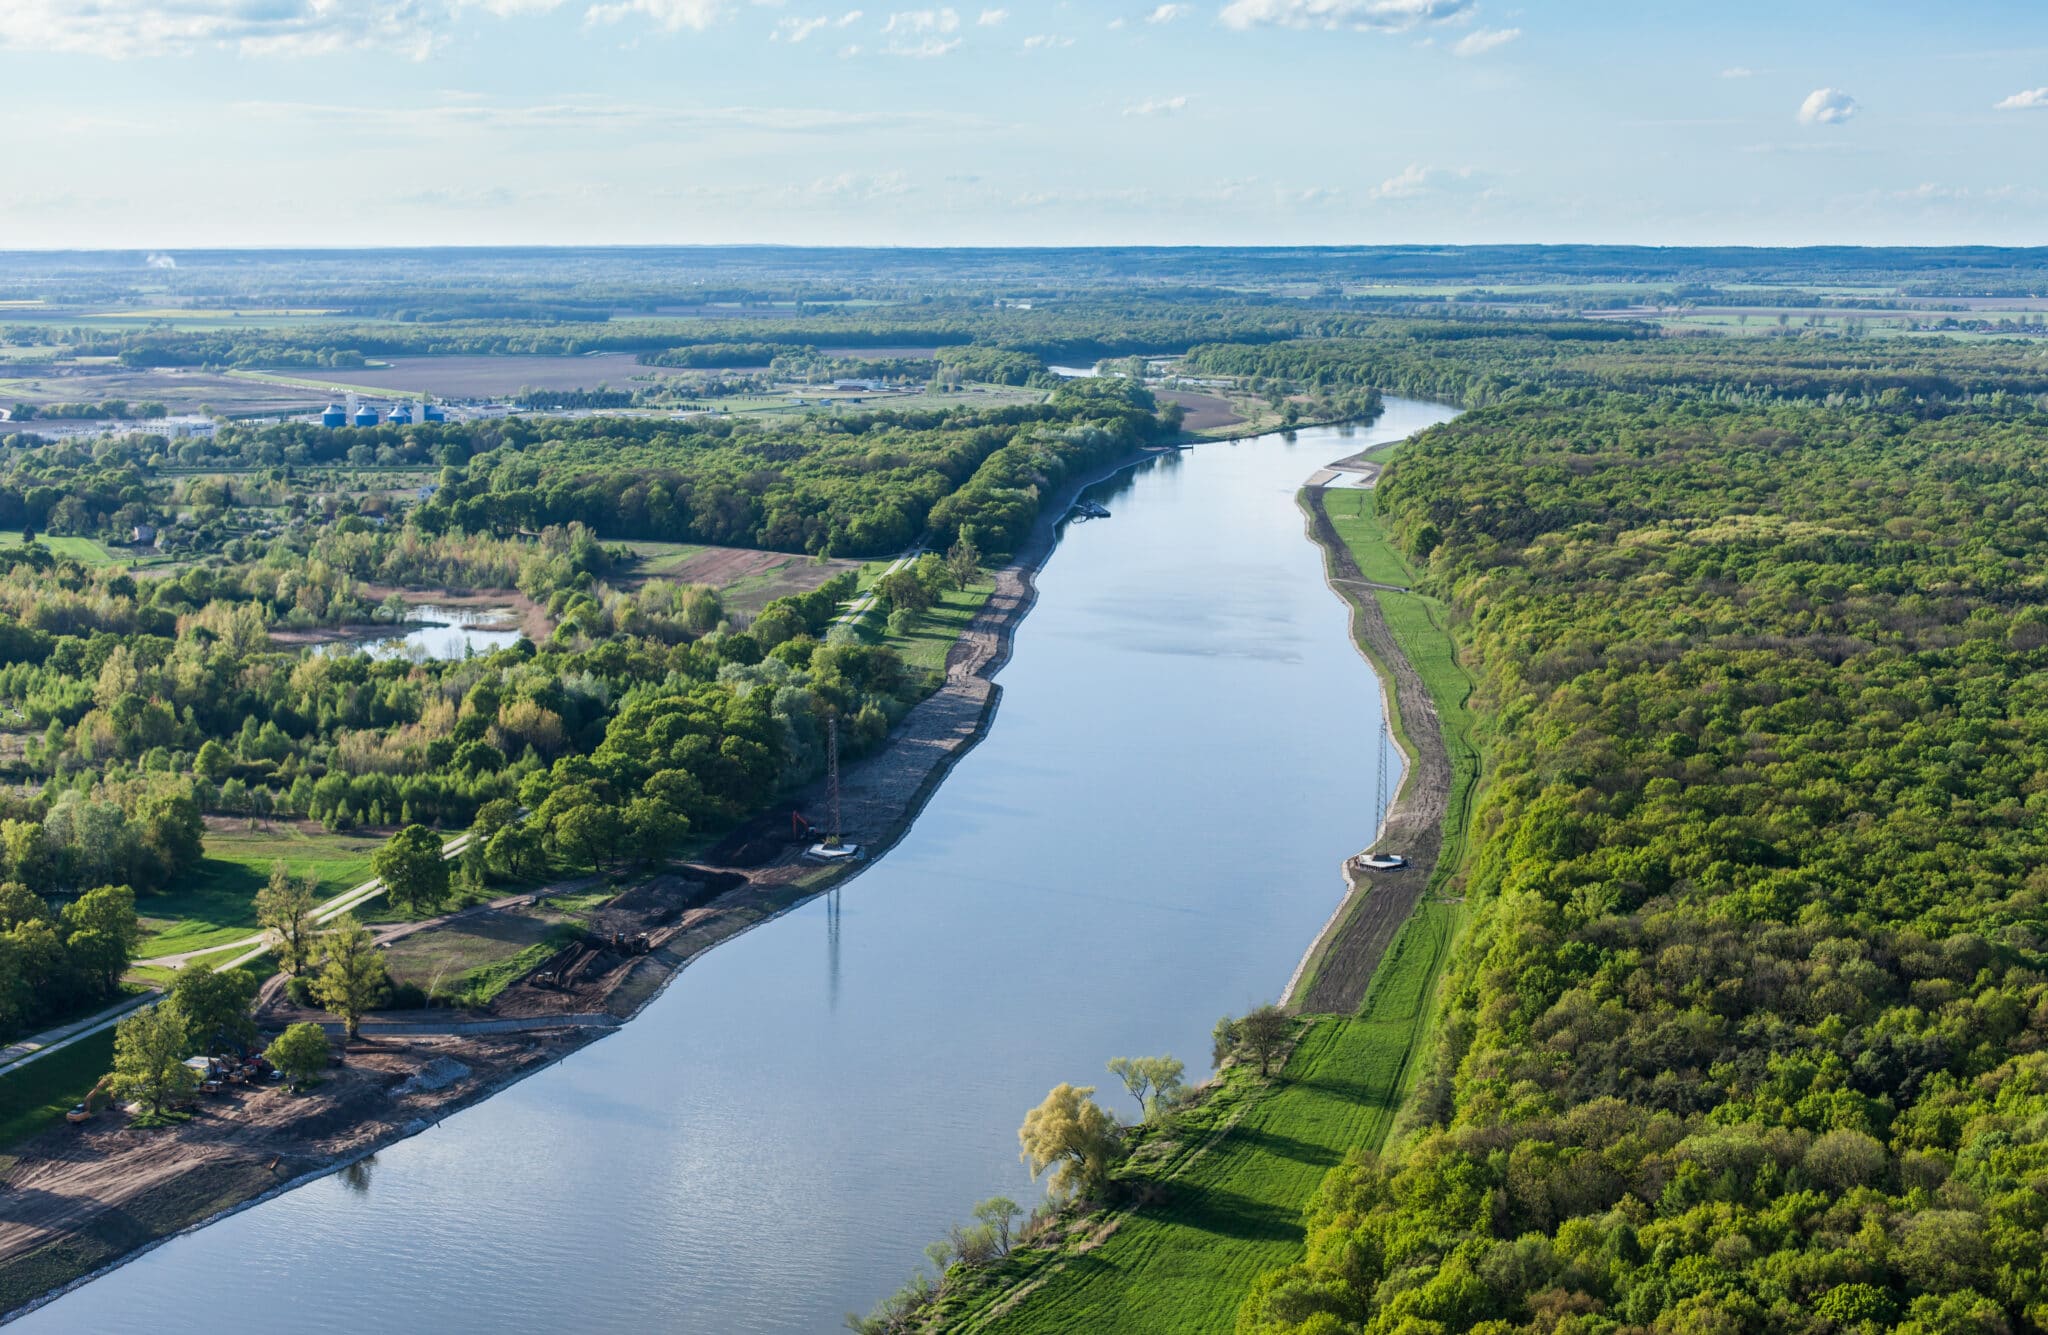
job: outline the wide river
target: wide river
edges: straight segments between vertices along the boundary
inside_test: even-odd
[[[992,1193],[1036,1200],[1014,1136],[1022,1115],[1059,1081],[1098,1085],[1107,1107],[1134,1112],[1104,1061],[1170,1051],[1205,1076],[1214,1019],[1274,999],[1342,892],[1339,863],[1370,837],[1380,699],[1294,500],[1301,482],[1329,461],[1449,418],[1448,408],[1392,398],[1377,424],[1215,444],[1147,463],[1092,491],[1113,518],[1070,526],[1039,579],[1041,599],[1019,629],[998,716],[895,850],[844,888],[708,953],[621,1032],[345,1172],[188,1234],[23,1319],[23,1331],[134,1330],[209,1335],[250,1322],[307,1332],[462,1335],[507,1331],[831,1332],[919,1267],[924,1246]]]

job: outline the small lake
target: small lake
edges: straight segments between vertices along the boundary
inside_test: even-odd
[[[325,652],[341,653],[362,652],[375,659],[449,660],[485,654],[510,646],[520,640],[521,630],[502,628],[519,620],[515,608],[471,608],[424,604],[413,607],[406,621],[386,628],[368,629],[322,647]]]
[[[1214,1020],[1273,999],[1344,892],[1339,863],[1371,838],[1380,696],[1296,506],[1297,488],[1330,461],[1450,418],[1452,409],[1392,398],[1373,427],[1305,429],[1158,457],[1089,492],[1113,517],[1070,528],[1040,578],[1040,600],[1019,630],[997,717],[894,851],[841,889],[713,950],[622,1031],[346,1173],[327,1178],[174,1241],[21,1320],[23,1332],[149,1329],[153,1335],[215,1335],[263,1312],[294,1329],[336,1335],[492,1335],[501,1331],[832,1332],[919,1267],[924,1247],[987,1195],[1039,1196],[1017,1158],[1016,1126],[1054,1083],[1090,1084],[1121,1117],[1134,1111],[1103,1064],[1114,1056],[1174,1053],[1203,1078]]]

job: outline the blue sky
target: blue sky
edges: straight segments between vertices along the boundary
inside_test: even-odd
[[[825,5],[757,0],[0,0],[0,112],[9,128],[0,247],[520,243],[1165,244],[1578,241],[1698,243],[2048,243],[2048,6],[2039,1],[1731,0],[1231,0],[1160,4]]]

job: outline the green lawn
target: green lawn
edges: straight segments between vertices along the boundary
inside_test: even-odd
[[[97,1081],[111,1069],[114,1031],[110,1028],[0,1077],[0,1151],[6,1150],[57,1123],[68,1109],[82,1101]]]
[[[876,614],[864,618],[861,627],[863,638],[872,643],[880,643],[896,650],[913,669],[928,671],[943,670],[948,653],[994,590],[994,577],[985,577],[963,589],[947,591],[933,608],[922,616],[915,628],[903,636],[886,633],[886,617]]]
[[[1366,580],[1410,587],[1416,580],[1416,574],[1395,546],[1376,517],[1376,492],[1365,488],[1328,488],[1322,493],[1325,508],[1339,537],[1351,551]]]
[[[99,565],[112,564],[126,559],[113,553],[96,541],[81,537],[39,535],[37,541],[57,556],[74,560],[87,565]],[[0,530],[0,547],[21,545],[22,533],[18,530]]]
[[[243,833],[209,830],[205,836],[207,856],[178,886],[166,892],[141,897],[138,903],[146,936],[138,955],[145,958],[223,945],[256,932],[254,896],[267,882],[272,862],[283,860],[294,876],[317,875],[321,881],[318,897],[323,900],[371,879],[370,856],[384,841],[379,835],[358,833],[308,833],[292,825],[279,824],[267,830]],[[390,911],[381,900],[370,906],[371,914]]]

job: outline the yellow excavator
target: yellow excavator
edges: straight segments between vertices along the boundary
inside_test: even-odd
[[[101,1078],[88,1093],[84,1100],[66,1113],[65,1120],[72,1125],[82,1125],[114,1101],[112,1084],[114,1077],[110,1074]]]

